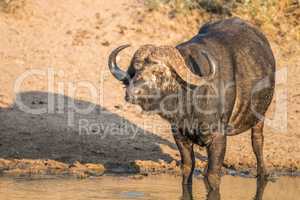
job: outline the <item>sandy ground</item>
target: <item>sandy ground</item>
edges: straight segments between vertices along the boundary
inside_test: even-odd
[[[3,6],[0,15],[0,155],[0,171],[5,175],[54,174],[75,174],[80,176],[97,175],[107,172],[178,172],[179,155],[167,123],[157,116],[151,116],[142,112],[140,108],[124,102],[124,89],[107,71],[107,58],[111,50],[119,45],[129,43],[133,47],[124,53],[120,61],[124,66],[128,63],[131,55],[138,46],[148,43],[159,45],[175,45],[193,36],[201,25],[212,18],[206,13],[193,13],[185,17],[173,17],[164,12],[147,12],[141,2],[136,0],[67,0],[63,1],[31,0],[15,0],[10,8]],[[273,171],[296,172],[300,170],[300,126],[298,122],[300,114],[300,46],[299,41],[278,36],[272,32],[266,32],[276,57],[281,83],[276,86],[276,95],[267,117],[273,122],[265,128],[265,158],[268,168]],[[247,132],[241,135],[230,138],[224,166],[229,169],[236,169],[246,173],[256,165],[251,147],[250,134]],[[197,148],[197,169],[202,172],[206,159],[204,150]]]

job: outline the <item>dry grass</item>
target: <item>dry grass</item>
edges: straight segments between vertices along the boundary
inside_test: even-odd
[[[285,39],[294,39],[300,42],[300,1],[290,0],[277,1],[273,0],[259,1],[261,0],[255,0],[248,3],[242,4],[233,10],[233,15],[248,19],[253,22],[274,37],[288,37]]]
[[[151,10],[159,9],[162,7],[169,7],[172,13],[178,15],[185,14],[193,10],[197,10],[200,12],[206,12],[211,14],[209,15],[219,15],[220,17],[237,16],[250,21],[264,30],[277,39],[284,37],[290,37],[300,42],[300,0],[145,0],[145,5]]]
[[[23,8],[25,6],[26,0],[0,0],[0,11],[4,11],[6,13],[14,13],[21,8]]]

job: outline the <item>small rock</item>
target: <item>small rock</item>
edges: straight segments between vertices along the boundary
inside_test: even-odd
[[[105,167],[103,165],[97,164],[88,164],[84,165],[87,167],[87,173],[90,175],[95,176],[99,176],[103,175],[103,174],[105,171]]]
[[[123,106],[121,105],[116,105],[113,107],[119,110],[123,109]]]
[[[71,29],[70,31],[69,29],[66,33],[67,35],[71,35],[72,33]]]
[[[110,43],[107,41],[105,41],[101,43],[103,46],[110,46]]]

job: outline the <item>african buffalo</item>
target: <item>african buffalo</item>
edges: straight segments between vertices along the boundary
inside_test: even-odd
[[[266,38],[259,30],[248,23],[238,18],[232,18],[210,23],[208,23],[201,27],[199,33],[189,40],[175,47],[167,46],[144,45],[136,51],[126,72],[121,70],[116,61],[117,54],[130,45],[120,46],[110,54],[108,65],[112,74],[126,86],[126,100],[134,104],[140,105],[143,110],[157,113],[163,118],[170,122],[175,141],[179,149],[182,161],[183,185],[188,185],[192,183],[192,176],[195,164],[193,148],[194,144],[205,146],[208,154],[208,166],[205,180],[210,190],[218,190],[220,183],[220,175],[226,149],[226,140],[227,136],[237,135],[247,130],[252,129],[252,145],[257,161],[257,176],[264,179],[266,172],[263,159],[263,135],[264,117],[272,99],[275,82],[275,60],[269,43]]]

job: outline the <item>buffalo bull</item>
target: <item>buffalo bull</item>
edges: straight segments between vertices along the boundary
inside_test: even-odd
[[[267,39],[258,29],[238,18],[232,18],[212,23],[208,23],[201,27],[199,33],[189,40],[175,47],[167,46],[144,45],[136,51],[126,72],[121,70],[116,61],[117,54],[130,45],[124,45],[114,50],[109,57],[109,68],[114,77],[122,82],[126,88],[126,100],[134,104],[140,105],[143,110],[157,113],[163,118],[170,122],[175,141],[179,149],[182,161],[183,185],[188,185],[192,183],[192,176],[195,164],[193,145],[197,144],[207,148],[208,158],[208,166],[205,180],[210,190],[218,190],[220,182],[220,175],[226,149],[226,140],[227,136],[237,135],[251,128],[252,145],[257,161],[257,176],[263,178],[266,174],[263,158],[263,136],[264,116],[272,99],[275,82],[275,62],[273,54]]]

